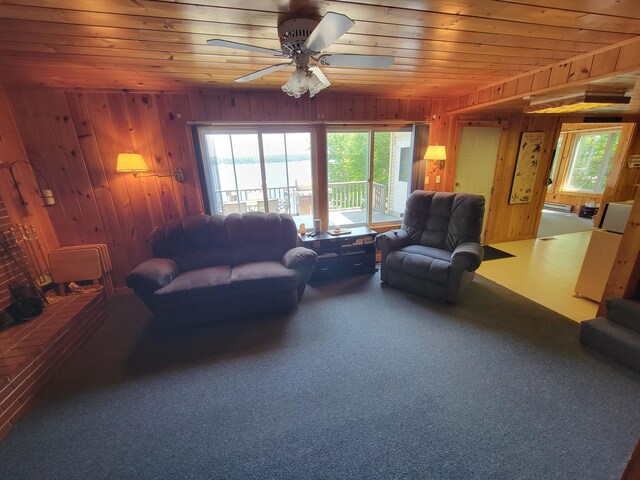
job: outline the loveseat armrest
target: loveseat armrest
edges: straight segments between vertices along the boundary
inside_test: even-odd
[[[287,268],[296,270],[299,277],[298,292],[298,301],[302,298],[305,289],[317,262],[317,253],[310,249],[303,247],[295,247],[290,249],[283,255],[282,260],[283,265]]]
[[[317,262],[317,253],[310,249],[303,247],[295,247],[290,249],[283,255],[282,260],[283,265],[287,268],[304,269],[315,266]]]
[[[164,258],[153,258],[145,261],[136,267],[126,278],[126,285],[139,294],[150,294],[167,285],[175,278],[179,275],[180,271],[175,261]]]
[[[376,248],[382,252],[385,255],[392,251],[402,248],[410,244],[411,240],[409,234],[404,230],[400,229],[396,229],[377,235],[374,241]]]
[[[458,270],[475,271],[480,265],[484,255],[484,251],[482,247],[479,243],[469,242],[458,244],[453,252],[451,258],[451,267]]]

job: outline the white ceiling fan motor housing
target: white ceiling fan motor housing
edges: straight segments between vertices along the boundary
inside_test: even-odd
[[[283,53],[290,57],[294,57],[298,54],[302,52],[302,47],[309,36],[318,24],[319,22],[309,19],[293,19],[283,22],[278,28],[278,33],[281,46]]]

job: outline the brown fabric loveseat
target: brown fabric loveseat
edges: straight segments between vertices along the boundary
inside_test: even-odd
[[[217,215],[198,215],[170,221],[162,227],[156,227],[151,234],[151,243],[154,257],[142,263],[127,276],[127,283],[162,323],[173,326],[200,323],[222,318],[294,309],[302,296],[309,278],[317,261],[316,252],[299,246],[296,225],[290,215],[252,212],[243,214]]]

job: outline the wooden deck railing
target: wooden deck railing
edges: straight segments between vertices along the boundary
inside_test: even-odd
[[[368,186],[366,181],[358,181],[354,182],[333,182],[328,184],[329,211],[350,210],[360,208],[364,209]],[[299,199],[301,195],[309,194],[311,190],[294,186],[290,187],[271,187],[267,189],[267,195],[269,199],[278,199],[278,212],[295,214],[299,214]],[[245,202],[251,199],[262,198],[262,188],[231,190],[223,190],[215,192],[218,205],[228,202]],[[373,198],[372,203],[373,211],[380,213],[387,213],[388,209],[386,204],[387,200],[386,185],[374,182],[373,187]]]

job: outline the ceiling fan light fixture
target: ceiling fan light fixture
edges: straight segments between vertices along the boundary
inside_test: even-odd
[[[311,97],[312,97],[331,84],[323,74],[318,75],[316,70],[312,70],[313,67],[307,69],[303,67],[298,67],[294,72],[286,83],[282,86],[282,90],[290,96],[295,98],[299,98],[308,91]]]
[[[306,71],[302,68],[297,67],[287,82],[282,86],[282,90],[290,96],[298,98],[308,91],[307,76]]]
[[[330,86],[330,82],[325,83],[312,71],[308,78],[308,87],[310,98],[312,98],[318,93],[322,90]]]

